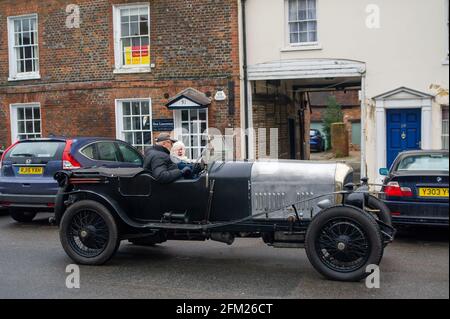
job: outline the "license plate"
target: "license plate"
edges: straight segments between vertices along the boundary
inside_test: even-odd
[[[19,174],[24,175],[42,175],[43,173],[43,167],[20,167],[19,170]]]
[[[449,189],[447,188],[419,188],[419,196],[422,197],[449,197]]]

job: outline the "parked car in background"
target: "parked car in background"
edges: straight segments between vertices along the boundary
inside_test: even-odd
[[[311,129],[310,132],[310,149],[316,151],[321,152],[325,151],[325,139],[319,130],[315,129]]]
[[[12,218],[20,222],[29,222],[40,212],[48,212],[53,210],[58,186],[53,177],[55,173],[61,170],[71,170],[92,167],[140,167],[143,163],[143,156],[130,145],[122,141],[105,138],[68,138],[29,139],[20,141],[7,148],[0,159],[0,207],[7,207]]]
[[[421,151],[409,151],[400,153],[389,170],[385,168],[380,169],[380,174],[386,176],[383,185],[381,198],[390,209],[393,216],[393,222],[396,224],[413,225],[422,225],[449,226],[449,151]]]

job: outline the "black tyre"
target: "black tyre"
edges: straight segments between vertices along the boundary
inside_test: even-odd
[[[368,201],[368,207],[370,210],[374,210],[371,212],[376,215],[379,220],[386,224],[390,226],[392,226],[392,217],[391,212],[388,206],[383,202],[379,199],[372,195],[370,195]]]
[[[11,218],[18,222],[24,223],[31,222],[35,217],[37,213],[32,211],[28,211],[19,209],[11,209],[9,210]]]
[[[67,255],[77,263],[85,265],[102,265],[112,258],[116,252],[120,244],[118,229],[115,219],[106,207],[97,202],[89,200],[84,200],[71,205],[63,215],[60,226],[60,241]]]
[[[366,271],[367,266],[373,264],[378,265],[382,259],[383,249],[381,235],[379,227],[374,217],[367,213],[357,208],[345,206],[336,206],[327,209],[316,215],[311,222],[307,231],[305,245],[307,255],[311,263],[316,270],[328,279],[340,281],[360,281],[369,275]]]

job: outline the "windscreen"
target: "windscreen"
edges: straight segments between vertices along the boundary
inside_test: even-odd
[[[449,171],[449,158],[448,154],[421,154],[419,155],[414,155],[408,156],[401,160],[398,166],[397,171]]]
[[[62,154],[60,154],[64,144],[64,142],[54,142],[46,141],[44,142],[25,142],[19,143],[8,152],[7,157],[8,159],[12,159],[24,157],[54,159],[60,159]]]

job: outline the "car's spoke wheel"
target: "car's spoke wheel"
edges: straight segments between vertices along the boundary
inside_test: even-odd
[[[382,257],[383,249],[380,229],[374,217],[360,209],[346,206],[336,206],[324,210],[314,217],[309,226],[307,231],[305,245],[308,258],[316,270],[329,279],[345,281],[359,281],[367,276],[366,267],[372,264],[378,265]]]
[[[329,221],[323,228],[316,240],[316,247],[317,253],[326,265],[331,269],[341,272],[349,272],[354,271],[362,267],[366,262],[369,256],[370,250],[370,244],[366,234],[359,225],[350,219],[343,218]]]
[[[108,228],[104,219],[93,210],[83,210],[85,211],[80,211],[72,217],[72,219],[68,235],[68,239],[72,249],[76,251],[81,256],[88,258],[96,257],[102,253],[106,247],[108,242],[109,234]]]
[[[102,264],[109,260],[115,253],[120,243],[118,236],[118,229],[114,218],[108,210],[102,205],[94,201],[85,200],[76,203],[69,207],[69,208],[62,217],[60,229],[60,239],[63,247],[67,254],[75,261],[80,264],[97,265]]]

